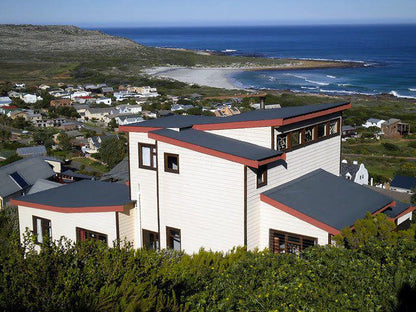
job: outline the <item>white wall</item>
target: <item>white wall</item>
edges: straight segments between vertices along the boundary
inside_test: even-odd
[[[76,227],[85,229],[105,234],[107,235],[108,242],[109,246],[112,246],[113,241],[117,239],[116,234],[116,225],[115,212],[81,213],[63,213],[39,209],[22,206],[18,206],[19,218],[19,224],[21,239],[27,228],[31,231],[33,231],[33,221],[32,217],[35,216],[51,220],[52,238],[55,240],[59,239],[64,236],[70,239],[74,242],[76,241]]]
[[[254,144],[268,148],[271,148],[272,143],[271,138],[271,127],[258,127],[254,128],[249,128],[233,129],[217,130],[213,130],[205,131],[215,134],[224,136]]]
[[[154,170],[143,169],[139,168],[138,143],[155,144],[155,140],[149,139],[147,133],[139,133],[129,132],[129,150],[130,172],[130,181],[131,199],[137,201],[137,209],[138,215],[136,219],[138,223],[136,237],[136,246],[141,247],[142,245],[141,230],[139,223],[141,223],[143,229],[158,232],[157,215],[157,198],[156,175],[156,171]]]
[[[369,175],[367,170],[364,165],[365,164],[360,164],[359,170],[357,172],[355,177],[354,182],[361,185],[368,185]]]
[[[270,189],[295,179],[317,169],[323,169],[333,174],[338,176],[340,165],[339,161],[341,144],[340,136],[336,136],[298,149],[287,153],[286,158],[287,168],[282,165],[271,167],[269,164],[268,171],[268,181],[267,185],[258,189],[256,187],[256,173],[247,167],[247,200],[248,222],[248,240],[247,244],[249,249],[253,249],[259,246],[263,246],[263,239],[260,232],[264,226],[261,222],[260,217],[260,194]],[[278,221],[272,228],[280,230]]]
[[[137,237],[136,233],[138,232],[137,221],[136,208],[132,208],[134,209],[127,209],[126,208],[124,212],[120,212],[118,213],[119,223],[119,237],[122,243],[125,240],[132,243],[135,248],[139,247],[136,241]]]
[[[401,217],[397,219],[397,225],[399,225],[400,224],[408,219],[412,220],[412,212],[408,212],[410,213],[404,215]]]
[[[217,251],[227,251],[238,245],[244,245],[244,166],[237,163],[161,142],[157,142],[159,149],[158,154],[160,197],[161,248],[166,248],[166,226],[177,228],[181,230],[181,249],[188,253],[198,252],[201,247]],[[164,171],[164,152],[179,154],[179,174]],[[148,227],[143,219],[143,228]]]
[[[320,245],[328,244],[328,232],[325,231],[276,208],[266,203],[261,202],[260,207],[260,225],[261,223],[260,240],[258,246],[260,250],[265,248],[269,248],[269,230],[271,229],[317,238],[317,243]]]

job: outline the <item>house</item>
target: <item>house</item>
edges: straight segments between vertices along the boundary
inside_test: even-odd
[[[46,91],[46,90],[52,88],[50,86],[45,84],[42,84],[38,86],[38,89]]]
[[[113,113],[124,114],[137,114],[142,112],[142,106],[140,105],[132,105],[126,104],[128,105],[119,105],[115,107],[114,108],[115,112]]]
[[[115,93],[114,92],[114,91],[113,87],[102,87],[101,90],[102,93],[106,95],[111,94]]]
[[[25,83],[15,83],[13,87],[15,89],[24,89],[26,88]]]
[[[68,99],[59,99],[57,100],[51,100],[50,102],[50,106],[53,107],[70,107],[71,105],[71,101]]]
[[[171,107],[171,111],[173,112],[178,111],[187,111],[189,109],[194,107],[193,105],[187,104],[175,104]]]
[[[112,101],[111,98],[101,97],[103,98],[100,98],[96,99],[96,104],[100,104],[111,105]]]
[[[120,116],[115,117],[115,120],[118,125],[124,125],[136,123],[144,121],[144,120],[141,116],[129,115],[124,115]]]
[[[25,94],[20,98],[27,104],[33,104],[37,102],[38,101],[42,100],[42,98],[38,96],[30,94]]]
[[[390,184],[390,189],[394,191],[400,192],[413,193],[413,190],[416,186],[416,177],[399,175],[396,175]]]
[[[0,167],[0,208],[4,207],[9,201],[11,199],[27,193],[31,186],[39,179],[48,179],[54,177],[55,173],[47,163],[41,157],[32,157],[23,159],[4,166]]]
[[[348,180],[350,180],[358,184],[363,185],[368,185],[369,180],[369,176],[368,171],[365,167],[363,163],[359,164],[358,163],[357,161],[353,161],[352,163],[348,163],[348,161],[344,159],[341,163],[340,171],[340,175]]]
[[[410,134],[410,128],[408,123],[405,123],[401,122],[401,120],[393,118],[388,119],[388,120],[381,124],[381,129],[385,137],[395,138]]]
[[[110,115],[112,111],[112,108],[86,108],[84,114],[84,119],[95,119],[100,121],[107,122],[107,123],[111,121],[111,120],[112,119],[107,116]]]
[[[129,151],[130,189],[131,199],[136,201],[138,220],[134,245],[138,247],[146,246],[150,248],[171,248],[191,253],[196,252],[201,248],[224,251],[243,244],[250,249],[269,247],[274,252],[296,252],[310,245],[331,243],[332,236],[337,234],[345,227],[352,226],[356,220],[364,217],[366,213],[385,213],[399,225],[410,217],[415,207],[403,204],[339,176],[340,171],[341,125],[342,112],[350,107],[350,103],[340,103],[253,111],[222,118],[203,116],[172,116],[119,127],[120,131],[129,132]]]
[[[12,102],[12,100],[7,96],[3,96],[1,97],[0,98],[0,107],[3,106],[7,106],[11,104]]]
[[[124,184],[84,180],[45,190],[21,197],[11,202],[18,207],[20,232],[22,240],[27,230],[32,231],[38,243],[42,243],[45,235],[49,235],[53,239],[59,239],[64,236],[74,242],[89,239],[94,239],[104,241],[111,247],[116,239],[134,240],[134,225],[136,218],[133,210],[134,204],[130,199],[128,186]]]
[[[41,156],[45,156],[48,154],[44,145],[37,145],[39,146],[34,146],[18,148],[16,150],[17,155],[21,157],[26,157]]]
[[[112,170],[106,173],[104,173],[100,179],[102,181],[125,183],[129,181],[129,168],[128,157],[125,157],[122,161],[115,166]]]
[[[367,128],[372,127],[377,127],[381,129],[381,125],[385,122],[385,120],[373,118],[371,118],[367,120],[365,124],[364,124],[361,126]]]
[[[1,106],[0,109],[0,113],[8,116],[9,117],[10,117],[12,113],[20,111],[20,110],[17,106],[11,105],[7,106]]]
[[[234,107],[231,105],[219,105],[214,111],[215,115],[218,117],[223,117],[230,116],[238,114],[240,114],[240,112],[238,108]]]
[[[70,183],[83,180],[94,180],[96,179],[92,176],[87,175],[76,172],[70,169],[68,169],[58,174],[58,180],[62,183]]]
[[[67,186],[37,193],[18,200],[20,226],[38,233],[49,233],[54,239],[64,234],[75,240],[87,236],[84,228],[91,238],[106,237],[108,242],[115,238],[128,238],[136,248],[168,248],[193,253],[202,248],[218,251],[226,251],[238,246],[263,249],[267,247],[274,252],[298,252],[309,246],[331,244],[332,236],[338,234],[345,227],[351,226],[368,212],[373,214],[384,213],[399,226],[410,219],[414,208],[339,176],[340,166],[342,112],[351,107],[351,103],[337,103],[258,110],[222,118],[207,116],[171,116],[119,127],[120,131],[128,132],[129,144],[128,170],[130,178],[128,182],[130,197],[122,203],[112,201],[119,194],[111,189],[120,183],[112,183],[110,187],[99,185],[92,190],[87,183],[78,188],[77,183],[69,190]],[[108,212],[108,219],[100,214],[92,216],[93,211],[100,213]],[[111,200],[103,201],[110,194],[114,195]]]
[[[344,138],[348,138],[357,136],[356,128],[352,126],[346,125],[347,126],[342,126],[342,137]]]
[[[87,146],[86,146],[82,149],[84,153],[92,154],[94,153],[98,153],[102,143],[105,139],[113,137],[118,138],[118,136],[116,135],[109,135],[105,136],[99,136],[89,137]]]
[[[76,123],[72,122],[63,122],[59,127],[59,129],[61,129],[65,131],[74,130],[78,129],[78,125]]]

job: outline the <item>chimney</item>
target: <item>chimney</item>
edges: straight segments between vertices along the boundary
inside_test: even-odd
[[[261,96],[260,99],[260,109],[263,109],[261,110],[265,109],[265,96]]]
[[[345,158],[344,160],[343,158],[342,163],[347,164],[348,162]]]

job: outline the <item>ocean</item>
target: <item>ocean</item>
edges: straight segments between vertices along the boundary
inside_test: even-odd
[[[254,56],[272,58],[284,58],[355,61],[362,63],[362,67],[282,71],[253,71],[233,73],[229,78],[236,85],[244,88],[289,90],[300,92],[335,94],[389,94],[399,97],[416,98],[416,24],[408,25],[290,26],[225,27],[200,27],[194,28],[186,27],[164,28],[100,28],[104,33],[126,37],[144,45],[156,47],[183,48],[197,50],[222,51],[232,55]]]

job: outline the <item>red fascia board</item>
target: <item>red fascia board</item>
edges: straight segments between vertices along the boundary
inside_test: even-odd
[[[249,128],[262,127],[277,126],[281,126],[283,121],[280,117],[279,119],[263,120],[247,121],[233,122],[223,123],[207,124],[203,124],[193,125],[192,129],[193,128],[197,130],[219,130],[232,129]]]
[[[149,127],[131,126],[118,126],[119,132],[132,132],[147,133],[151,131],[162,129],[163,128],[153,127]]]
[[[39,209],[51,211],[63,213],[77,213],[100,212],[124,212],[124,205],[112,206],[104,206],[82,207],[62,207],[46,205],[28,202],[22,200],[18,200],[12,199],[11,202],[13,205],[20,206],[24,206]]]
[[[333,235],[336,235],[340,233],[340,230],[339,230],[324,223],[304,214],[292,208],[272,199],[268,197],[263,194],[260,194],[260,200],[270,205],[291,215],[297,218],[317,227]]]
[[[296,117],[289,118],[284,120],[282,125],[286,125],[302,121],[309,119],[320,117],[326,115],[327,115],[349,109],[352,107],[351,103],[348,103],[334,108],[321,111],[304,115]]]
[[[260,166],[274,162],[278,160],[286,160],[286,153],[283,153],[282,155],[270,158],[264,160],[258,161],[258,165]]]
[[[391,207],[395,207],[396,206],[396,202],[394,201],[391,202],[385,206],[379,209],[373,213],[372,214],[372,215],[376,215],[383,212],[389,208]]]
[[[263,164],[266,164],[277,160],[278,159],[285,159],[285,154],[280,156],[260,161],[247,159],[245,158],[218,151],[204,147],[194,144],[185,142],[160,135],[159,134],[149,133],[148,137],[152,139],[166,143],[185,148],[202,153],[220,158],[246,165],[253,168],[257,168]]]
[[[416,206],[411,206],[405,210],[397,216],[394,218],[393,219],[394,221],[403,216],[415,210],[416,210]]]

